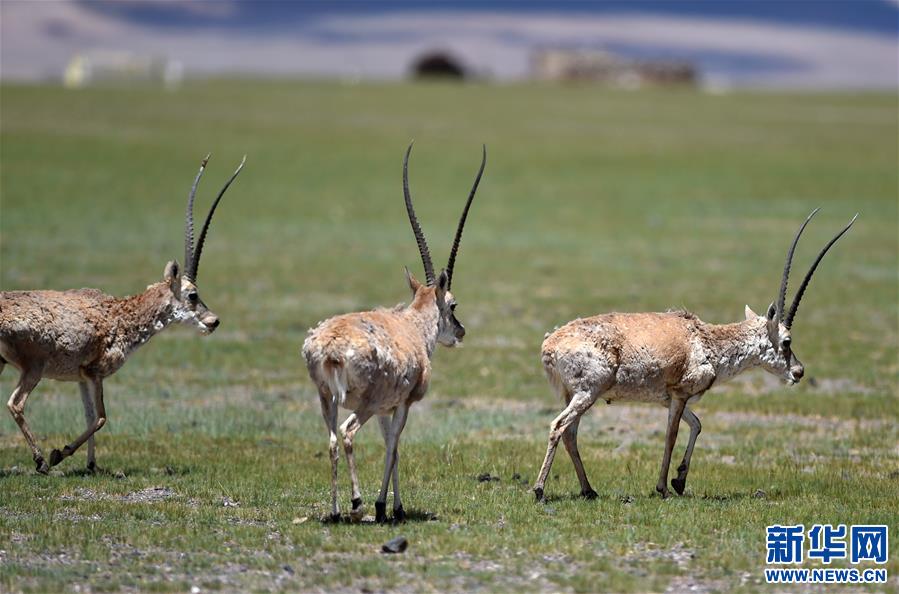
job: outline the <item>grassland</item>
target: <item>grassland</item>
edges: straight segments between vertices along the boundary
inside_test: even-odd
[[[218,211],[199,276],[202,297],[223,319],[222,329],[204,340],[180,328],[156,337],[105,385],[110,422],[98,436],[99,475],[86,475],[80,453],[48,477],[35,475],[25,443],[11,417],[0,415],[0,591],[266,590],[345,591],[763,591],[764,527],[772,523],[885,523],[893,527],[889,590],[899,590],[899,365],[896,96],[610,92],[588,87],[300,84],[231,80],[189,85],[177,92],[120,88],[69,91],[45,86],[0,86],[0,285],[3,289],[96,287],[122,296],[160,279],[167,259],[181,258],[184,198],[200,157],[214,152],[198,204],[201,211],[244,152],[248,165]],[[794,266],[798,277],[822,244],[858,210],[861,219],[822,264],[797,316],[793,345],[811,377],[791,390],[757,373],[708,393],[696,410],[703,422],[686,496],[663,501],[653,496],[666,413],[659,407],[598,405],[581,424],[581,452],[600,499],[582,501],[568,456],[557,456],[545,506],[534,505],[529,488],[544,454],[547,425],[560,408],[543,379],[537,354],[545,331],[582,314],[687,307],[711,323],[738,320],[746,302],[760,312],[774,298],[787,245],[797,224],[816,205],[823,210],[806,233]],[[469,329],[464,349],[437,351],[430,393],[412,412],[401,449],[404,502],[414,519],[402,526],[323,525],[329,491],[325,431],[299,352],[306,329],[328,315],[406,300],[402,265],[420,269],[400,192],[401,156],[410,138],[417,139],[410,174],[419,213],[437,262],[446,257],[455,222],[477,166],[481,142],[489,147],[487,171],[468,226],[454,277],[459,317]],[[76,386],[46,381],[32,395],[27,413],[45,448],[58,447],[83,427]],[[377,427],[364,428],[357,449],[365,498],[371,510],[384,453]],[[380,555],[380,544],[399,533],[409,538],[409,550],[401,556]],[[14,387],[16,372],[9,367],[0,379],[4,399]],[[350,495],[342,465],[343,505]],[[501,480],[478,482],[487,471]]]

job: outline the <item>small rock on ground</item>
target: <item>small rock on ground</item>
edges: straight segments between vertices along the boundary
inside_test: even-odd
[[[382,547],[382,552],[391,554],[402,553],[407,549],[408,543],[407,539],[402,536],[398,536],[385,543]]]

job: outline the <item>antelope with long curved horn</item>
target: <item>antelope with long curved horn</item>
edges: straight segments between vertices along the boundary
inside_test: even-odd
[[[798,240],[817,208],[800,227],[789,248],[777,300],[770,305],[765,316],[759,316],[746,305],[744,321],[725,325],[708,324],[687,311],[671,311],[663,313],[613,313],[575,320],[547,335],[542,346],[542,364],[553,388],[566,404],[566,408],[551,422],[547,451],[533,490],[538,501],[544,500],[544,489],[558,443],[562,439],[575,468],[583,496],[592,499],[597,495],[589,483],[577,446],[577,433],[580,417],[601,397],[609,404],[620,401],[654,402],[669,408],[665,448],[656,491],[664,497],[668,497],[667,480],[671,457],[681,419],[691,428],[683,459],[671,484],[678,495],[683,494],[694,446],[701,429],[699,418],[689,407],[716,383],[721,383],[748,369],[760,367],[794,385],[803,377],[804,368],[792,349],[791,328],[800,302],[816,268],[829,249],[855,222],[857,215],[822,249],[803,280],[786,315],[784,307],[791,263]]]
[[[426,283],[422,285],[406,268],[406,277],[413,299],[407,306],[341,315],[328,319],[309,331],[302,350],[310,376],[318,390],[322,413],[329,433],[329,450],[331,466],[331,519],[336,520],[340,518],[337,487],[339,450],[337,417],[339,406],[350,410],[351,414],[339,428],[350,473],[352,493],[350,518],[361,520],[363,507],[353,451],[354,436],[371,417],[377,415],[386,447],[385,464],[381,488],[375,504],[377,522],[386,522],[386,498],[391,479],[393,486],[393,520],[402,521],[405,515],[400,496],[398,469],[398,444],[411,405],[422,398],[428,389],[431,373],[431,357],[437,343],[451,348],[463,340],[465,329],[455,316],[456,300],[450,291],[455,261],[467,215],[481,179],[486,161],[486,146],[483,152],[482,161],[458,225],[447,267],[436,276],[426,241],[414,211],[408,183],[408,162],[412,147],[411,143],[405,154],[403,165],[403,188],[406,208],[424,267]]]
[[[191,325],[208,335],[219,326],[220,320],[200,298],[196,282],[202,249],[214,213],[223,195],[242,169],[246,157],[221,190],[210,208],[196,246],[193,242],[193,204],[198,184],[208,161],[208,156],[203,160],[188,197],[185,236],[185,269],[182,274],[176,261],[167,262],[162,281],[149,285],[143,293],[119,299],[95,289],[23,291],[0,291],[0,373],[8,362],[20,372],[19,381],[8,402],[8,407],[31,449],[37,471],[43,474],[72,454],[84,443],[88,443],[87,467],[90,472],[96,469],[94,435],[107,421],[104,403],[103,380],[116,372],[133,352],[156,334],[175,322]],[[87,426],[83,433],[62,449],[53,449],[47,462],[24,416],[27,398],[43,378],[79,383]]]

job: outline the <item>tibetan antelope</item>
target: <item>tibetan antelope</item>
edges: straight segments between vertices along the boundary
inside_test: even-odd
[[[45,474],[88,441],[87,469],[96,470],[94,435],[107,422],[102,381],[117,371],[135,350],[172,323],[177,322],[193,325],[206,335],[219,327],[220,320],[200,298],[196,282],[201,253],[213,215],[223,195],[242,169],[246,157],[218,194],[209,211],[195,246],[194,239],[193,203],[198,184],[208,161],[208,156],[203,160],[188,196],[185,229],[185,271],[180,271],[177,261],[167,262],[162,281],[148,286],[144,293],[119,299],[93,289],[61,291],[0,291],[0,373],[8,362],[20,371],[19,381],[8,402],[8,407],[31,449],[37,472]],[[25,418],[26,400],[42,378],[79,383],[87,428],[80,436],[61,450],[54,448],[46,461]]]
[[[337,413],[340,405],[352,412],[340,427],[352,488],[352,520],[361,520],[363,509],[353,450],[355,433],[374,415],[378,416],[386,449],[384,474],[376,504],[376,522],[386,522],[386,498],[391,476],[394,490],[393,521],[403,521],[405,517],[398,484],[398,446],[410,406],[424,396],[429,386],[432,354],[437,343],[451,348],[463,340],[465,329],[455,316],[456,302],[450,290],[455,262],[465,222],[486,164],[486,150],[484,146],[481,164],[459,221],[446,268],[436,276],[426,241],[414,211],[408,183],[408,162],[412,147],[411,143],[405,154],[403,165],[403,187],[406,210],[420,253],[427,283],[421,284],[406,268],[406,280],[412,293],[410,305],[337,316],[324,321],[309,332],[302,349],[309,373],[318,390],[323,417],[329,433],[329,450],[331,466],[331,519],[335,521],[340,517],[337,497],[338,463]]]
[[[683,494],[695,441],[701,429],[700,420],[687,405],[694,403],[715,384],[723,382],[750,368],[760,367],[793,385],[803,377],[804,367],[792,350],[791,329],[799,304],[816,268],[830,247],[851,227],[858,215],[822,249],[803,280],[788,311],[784,309],[790,267],[798,239],[817,209],[800,226],[788,251],[777,300],[770,305],[765,316],[759,316],[746,305],[744,321],[724,325],[708,324],[686,311],[659,313],[614,313],[575,320],[548,334],[542,345],[542,364],[552,386],[567,406],[551,423],[546,456],[533,489],[538,502],[544,500],[544,487],[560,438],[571,458],[580,484],[582,496],[592,500],[597,495],[589,483],[578,451],[577,433],[580,417],[600,397],[610,404],[616,401],[635,401],[657,403],[669,408],[665,448],[656,490],[663,498],[670,495],[666,485],[671,457],[681,418],[690,426],[690,435],[682,462],[671,485],[679,495]]]

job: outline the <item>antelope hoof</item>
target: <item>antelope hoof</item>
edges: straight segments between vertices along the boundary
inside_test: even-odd
[[[402,504],[398,507],[394,508],[393,513],[393,519],[394,523],[405,523],[406,517]]]
[[[43,457],[38,457],[34,460],[36,464],[36,472],[41,473],[39,474],[48,475],[50,467],[44,459]]]
[[[364,509],[363,504],[361,498],[356,498],[351,501],[351,510],[349,514],[351,521],[356,522],[360,522],[364,515]]]
[[[535,495],[535,499],[536,503],[545,503],[544,491],[543,488],[535,487],[533,490]]]
[[[332,523],[336,524],[340,522],[341,518],[341,516],[339,512],[335,513],[331,513],[329,517],[330,523]]]
[[[386,510],[386,502],[375,501],[375,505],[376,513],[375,519],[376,523],[384,523],[387,521]]]
[[[678,495],[683,495],[685,489],[686,479],[676,478],[671,480],[671,484],[673,488]]]
[[[91,474],[95,474],[99,470],[97,466],[95,461],[89,461],[87,464],[86,468],[87,472]]]
[[[656,487],[656,491],[659,493],[662,498],[663,499],[667,499],[670,495],[670,493],[665,485],[664,484]]]
[[[595,500],[598,496],[597,492],[591,488],[590,488],[581,492],[582,497],[588,500]]]
[[[50,454],[50,466],[52,467],[58,465],[65,457],[62,451],[57,449],[53,449]]]

